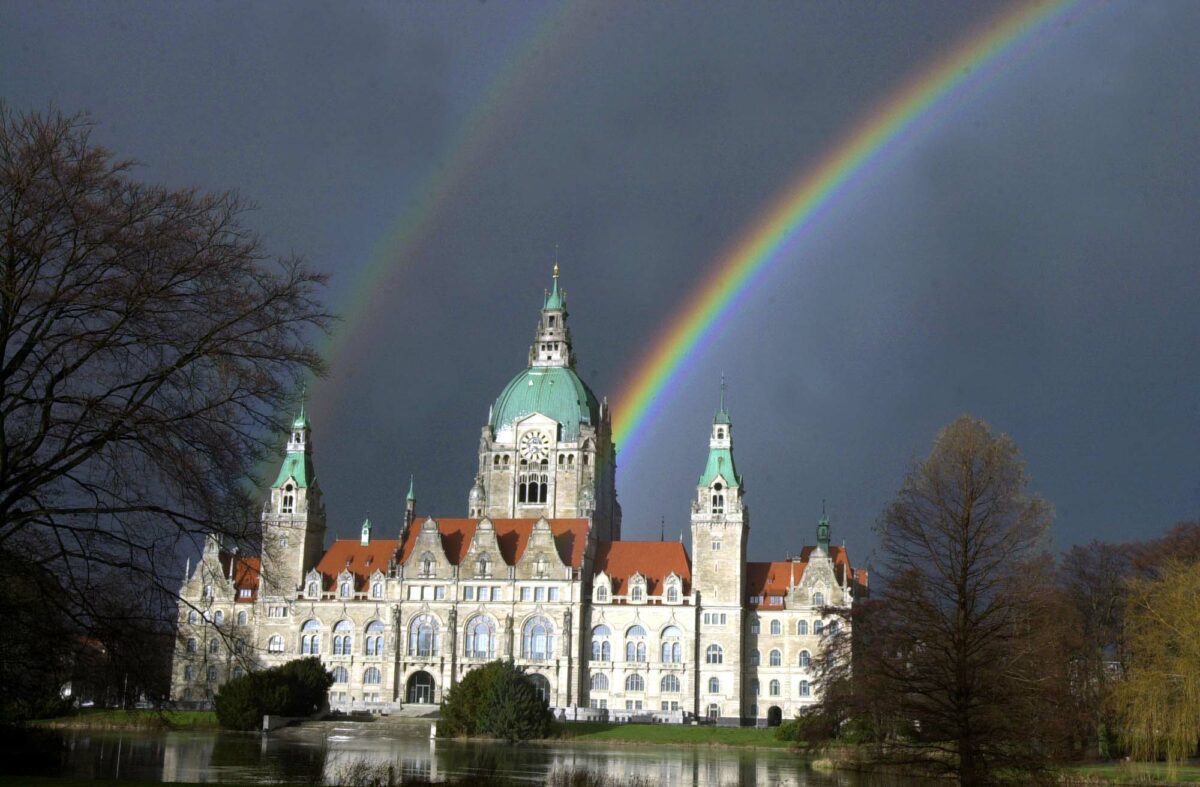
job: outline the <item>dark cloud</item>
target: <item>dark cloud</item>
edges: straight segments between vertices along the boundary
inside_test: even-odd
[[[1041,492],[1058,506],[1057,543],[1147,536],[1199,511],[1200,282],[1195,211],[1200,183],[1199,17],[1185,4],[1101,5],[873,168],[762,281],[690,370],[635,454],[623,457],[620,484],[628,535],[656,537],[660,515],[672,534],[685,526],[721,372],[729,377],[741,469],[750,487],[753,556],[779,555],[810,541],[824,497],[840,537],[863,556],[874,543],[870,528],[913,457],[927,451],[936,429],[963,411],[975,413],[1016,437]],[[368,325],[353,335],[318,397],[329,409],[313,413],[318,464],[335,532],[351,536],[364,515],[396,527],[407,474],[415,472],[422,511],[463,514],[487,406],[523,363],[556,243],[560,249],[581,370],[599,394],[616,395],[636,360],[718,256],[787,184],[903,79],[1006,6],[987,3],[645,4],[584,6],[566,14],[507,94],[480,156],[444,204],[423,244],[406,247]],[[296,250],[335,275],[329,296],[342,304],[366,263],[435,180],[481,98],[555,6],[486,4],[90,4],[9,5],[0,10],[3,97],[14,106],[92,111],[102,142],[145,163],[145,178],[242,192],[261,204],[253,220],[274,250]]]

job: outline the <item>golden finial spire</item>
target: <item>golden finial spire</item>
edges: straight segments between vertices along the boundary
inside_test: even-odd
[[[559,266],[556,261],[553,268],[553,276],[556,280],[559,276],[560,271]]]
[[[554,255],[555,261],[553,269],[553,275],[556,280],[559,276],[559,271],[558,256],[559,246],[557,243],[555,244]]]

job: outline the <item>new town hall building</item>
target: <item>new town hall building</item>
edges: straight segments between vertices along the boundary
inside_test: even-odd
[[[359,538],[326,543],[326,523],[309,422],[303,412],[295,421],[262,518],[262,555],[239,556],[210,539],[196,568],[185,581],[173,671],[173,698],[178,702],[207,703],[223,681],[249,670],[317,654],[334,675],[331,706],[389,711],[408,704],[436,704],[469,669],[499,657],[526,668],[553,707],[580,718],[599,715],[581,709],[607,709],[610,719],[652,714],[666,721],[708,716],[724,723],[778,723],[816,700],[814,661],[824,637],[838,635],[839,616],[866,587],[866,572],[852,570],[845,548],[831,545],[828,521],[822,516],[815,545],[796,550],[800,556],[773,562],[746,561],[750,526],[745,484],[735,465],[733,425],[723,399],[710,428],[707,454],[690,507],[692,552],[675,542],[622,540],[610,411],[578,376],[556,265],[553,289],[545,297],[527,366],[501,391],[480,434],[477,475],[469,491],[466,517],[416,516],[411,484],[403,520],[381,539],[367,521]]]

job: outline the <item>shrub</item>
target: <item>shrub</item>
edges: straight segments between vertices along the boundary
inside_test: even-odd
[[[331,674],[325,670],[317,657],[293,660],[281,666],[231,679],[220,688],[214,700],[218,722],[223,728],[242,730],[260,729],[263,715],[310,716],[324,705],[326,694],[333,681]]]
[[[509,662],[494,661],[468,673],[449,693],[444,704],[439,729],[440,734],[448,736],[465,735],[484,735],[503,739],[512,742],[544,737],[548,734],[552,717],[547,702],[538,696],[536,688],[524,671]]]
[[[802,713],[792,720],[783,722],[776,729],[775,735],[778,740],[789,741],[796,743],[817,744],[831,740],[837,733],[837,722],[830,715],[814,709]]]

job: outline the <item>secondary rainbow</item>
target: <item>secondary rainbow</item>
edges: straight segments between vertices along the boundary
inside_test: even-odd
[[[1066,18],[1078,0],[1026,4],[993,20],[891,94],[778,197],[741,238],[720,256],[705,281],[697,287],[639,360],[629,382],[616,398],[614,438],[626,460],[674,385],[678,385],[688,367],[731,313],[742,295],[751,288],[831,203],[853,183],[856,177],[884,159],[908,133],[922,126],[922,119],[935,119],[953,104],[953,99],[965,97],[1046,41]]]

